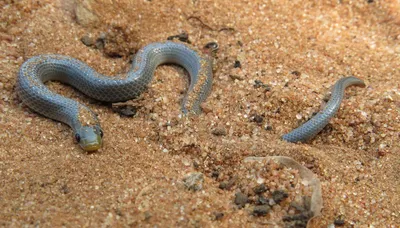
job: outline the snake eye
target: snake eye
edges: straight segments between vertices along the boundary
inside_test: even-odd
[[[101,129],[99,130],[101,138],[104,136],[102,135],[104,135],[102,130]]]
[[[215,51],[219,49],[219,46],[217,42],[211,42],[207,43],[204,47],[204,48],[209,49],[212,51]]]
[[[80,142],[81,138],[79,134],[77,134],[79,133],[75,134],[75,138],[78,143]]]

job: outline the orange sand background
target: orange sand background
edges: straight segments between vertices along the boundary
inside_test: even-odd
[[[326,227],[342,214],[347,226],[365,227],[370,224],[378,227],[400,224],[400,151],[400,66],[400,2],[396,0],[377,1],[302,1],[298,0],[210,1],[197,0],[155,1],[102,0],[94,1],[0,1],[0,225],[7,226],[37,225],[44,226],[113,226],[122,225],[203,227],[216,226],[261,226],[260,219],[250,216],[246,210],[238,210],[232,201],[236,189],[222,190],[218,188],[220,182],[232,176],[245,174],[238,168],[245,157],[279,155],[292,157],[316,173],[322,182],[324,205],[322,216],[316,220],[315,227]],[[125,118],[114,112],[109,106],[97,103],[72,88],[51,82],[50,87],[55,91],[89,105],[99,115],[105,135],[103,148],[96,153],[86,154],[73,142],[72,132],[69,127],[36,114],[19,102],[14,90],[18,68],[25,60],[34,55],[48,53],[59,53],[80,59],[100,72],[111,76],[128,70],[130,54],[149,43],[159,41],[186,31],[193,47],[199,49],[208,42],[215,41],[220,45],[216,60],[213,90],[205,105],[206,113],[196,117],[179,118],[181,93],[185,88],[184,72],[180,67],[162,66],[157,69],[153,83],[136,103],[141,107],[135,117]],[[281,141],[280,136],[298,126],[321,108],[325,94],[338,78],[352,74],[366,81],[367,88],[348,88],[339,113],[316,138],[307,144],[292,144]],[[192,192],[182,188],[182,177],[193,171],[203,172],[205,178],[202,191]],[[84,36],[97,37],[103,32],[112,37],[112,42],[103,50],[87,47],[79,40]],[[95,16],[77,24],[76,8],[79,4]],[[271,91],[253,87],[255,79],[271,86]],[[211,133],[214,128],[225,129],[226,135],[216,136]],[[253,115],[263,115],[262,123],[258,124],[250,120]],[[215,211],[224,212],[222,220],[211,219]],[[216,168],[226,175],[216,179],[211,176]],[[111,58],[106,55],[111,52],[117,52],[123,58]],[[239,60],[243,68],[233,68],[235,60]]]

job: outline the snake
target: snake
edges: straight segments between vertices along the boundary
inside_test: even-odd
[[[331,91],[331,96],[324,109],[322,110],[309,120],[297,128],[286,134],[282,136],[282,139],[288,142],[306,142],[310,140],[320,132],[329,122],[332,117],[336,114],[339,109],[344,96],[345,89],[349,86],[356,86],[365,87],[365,83],[360,79],[353,76],[345,77],[338,80],[334,85]]]
[[[56,54],[47,54],[34,56],[25,61],[21,66],[18,73],[16,91],[23,103],[36,112],[46,117],[69,125],[72,129],[76,140],[84,151],[95,151],[102,147],[103,141],[103,132],[98,117],[90,108],[85,105],[51,91],[45,84],[48,81],[58,81],[70,85],[90,97],[103,102],[122,102],[136,98],[145,90],[152,79],[157,66],[164,64],[176,64],[182,66],[189,74],[189,87],[182,100],[181,111],[185,114],[199,114],[201,110],[201,104],[206,100],[212,88],[213,78],[213,58],[211,53],[218,48],[218,44],[214,42],[207,44],[204,53],[197,52],[182,43],[167,41],[168,42],[151,43],[140,49],[136,54],[128,72],[112,77],[101,74],[86,64],[72,57]]]

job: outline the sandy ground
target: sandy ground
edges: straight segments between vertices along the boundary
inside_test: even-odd
[[[210,1],[194,0],[155,1],[103,0],[78,2],[68,1],[23,1],[2,0],[0,6],[0,226],[7,226],[128,226],[147,226],[218,227],[259,226],[276,223],[282,225],[278,218],[252,216],[250,203],[240,210],[234,202],[236,192],[243,191],[243,182],[236,183],[230,188],[220,189],[221,183],[245,177],[248,171],[242,161],[245,157],[279,155],[290,156],[316,173],[322,182],[324,205],[321,216],[314,221],[313,227],[324,227],[342,218],[346,227],[395,227],[400,224],[400,142],[400,2],[396,0],[378,1],[302,1],[298,0]],[[112,75],[126,71],[132,55],[138,48],[186,31],[193,47],[199,49],[208,42],[217,41],[220,46],[215,62],[215,78],[212,92],[205,105],[206,112],[198,116],[180,118],[180,100],[186,85],[184,69],[173,66],[162,66],[157,69],[153,83],[136,103],[139,108],[135,117],[122,117],[107,105],[98,103],[69,87],[49,82],[51,89],[88,105],[99,115],[105,135],[103,148],[96,153],[86,154],[74,142],[70,128],[32,112],[18,100],[14,90],[19,66],[32,55],[48,53],[59,53],[80,59],[102,73]],[[348,88],[340,110],[327,127],[313,140],[306,144],[293,144],[282,141],[280,137],[306,120],[321,108],[326,93],[338,78],[352,74],[366,81],[367,88]],[[186,190],[182,179],[193,171],[203,173],[204,182],[200,191]],[[105,36],[105,42],[88,47],[80,39],[86,36],[91,39]],[[281,207],[274,207],[272,211],[285,213],[288,202]],[[269,88],[253,86],[258,79]],[[238,60],[242,67],[233,67]],[[291,198],[295,193],[288,189]]]

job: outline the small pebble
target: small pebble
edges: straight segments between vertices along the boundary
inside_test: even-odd
[[[301,76],[301,72],[297,71],[293,71],[290,73],[298,77]]]
[[[262,196],[259,196],[257,199],[257,204],[261,205],[265,205],[268,204],[269,200],[266,198]]]
[[[94,39],[90,37],[87,35],[86,35],[82,37],[81,40],[82,43],[87,46],[92,46],[94,43]]]
[[[278,204],[289,196],[288,193],[282,190],[277,190],[273,192],[272,195],[273,200]]]
[[[218,178],[220,174],[218,170],[214,170],[211,175],[211,177],[217,179]]]
[[[260,124],[261,123],[263,122],[263,117],[260,115],[254,115],[252,118],[253,121]]]
[[[180,41],[183,42],[190,43],[189,39],[189,35],[187,33],[183,32],[183,33],[176,35],[170,36],[166,39],[168,40],[172,40],[176,38]]]
[[[232,80],[236,80],[240,81],[244,80],[244,78],[240,76],[236,75],[229,75],[229,76]]]
[[[272,126],[268,125],[269,124],[265,124],[264,127],[264,129],[268,131],[272,130]]]
[[[219,188],[224,190],[227,189],[225,190],[230,190],[235,184],[238,178],[236,177],[231,178],[229,181],[224,181],[220,183]]]
[[[135,107],[131,105],[125,105],[127,106],[113,107],[113,111],[118,113],[122,116],[130,117],[134,116],[137,112],[137,107]]]
[[[294,221],[298,220],[296,221],[305,221],[307,222],[311,217],[312,219],[313,213],[314,212],[308,211],[304,212],[303,212],[299,214],[291,215],[284,216],[282,220],[286,222]]]
[[[234,68],[241,68],[241,62],[238,60],[236,60],[234,64]]]
[[[189,174],[183,179],[183,181],[185,186],[188,190],[197,191],[201,190],[203,186],[204,178],[202,173],[198,172],[194,172]]]
[[[227,134],[227,130],[223,127],[218,127],[212,130],[212,134],[216,135],[217,136],[225,136]]]
[[[266,92],[267,91],[270,91],[271,89],[269,85],[265,84],[261,81],[259,80],[255,80],[254,82],[254,86],[253,84],[254,88],[258,89],[256,88],[264,88]]]
[[[261,184],[257,186],[254,188],[254,193],[259,194],[261,194],[267,191],[269,189],[264,185],[266,184]]]
[[[220,212],[214,212],[213,215],[214,215],[214,219],[216,220],[220,220],[224,217],[224,213]]]
[[[334,221],[334,225],[339,226],[343,226],[345,223],[344,217],[343,215],[339,215]]]
[[[235,198],[234,203],[240,207],[238,208],[243,208],[248,201],[248,196],[240,192],[238,192],[235,194]]]
[[[270,206],[266,205],[257,205],[259,206],[255,206],[253,210],[253,215],[258,216],[265,216],[270,210],[271,209]]]

